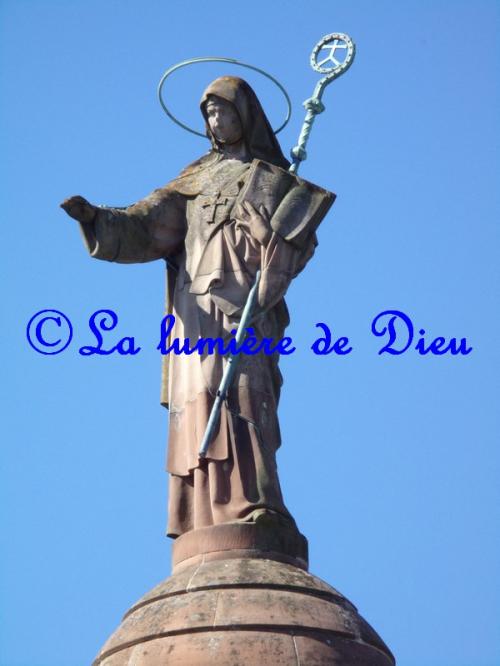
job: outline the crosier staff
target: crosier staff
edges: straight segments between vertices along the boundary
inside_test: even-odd
[[[307,158],[306,147],[316,116],[324,111],[325,107],[322,102],[322,96],[326,86],[345,72],[353,62],[355,54],[355,44],[348,35],[341,33],[333,33],[326,36],[316,44],[311,54],[310,61],[311,66],[315,71],[325,74],[316,85],[312,97],[303,102],[306,112],[297,145],[290,151],[293,161],[288,171],[293,174],[297,173],[301,162]],[[238,366],[239,354],[229,356],[216,396],[198,454],[200,459],[206,458],[208,449],[220,416],[222,404],[226,399]],[[257,270],[256,279],[247,298],[239,325],[237,329],[236,338],[238,345],[245,339],[247,327],[251,320],[257,297],[261,273]],[[337,51],[343,52],[344,57],[340,60],[335,57]],[[323,59],[318,61],[318,56],[324,55],[324,49],[330,52]]]
[[[198,455],[200,459],[205,458],[213,433],[218,421],[223,401],[226,400],[228,391],[232,383],[240,358],[239,354],[229,356],[223,375],[221,382],[217,391],[216,398],[212,408]],[[257,270],[255,281],[250,291],[246,301],[240,322],[238,326],[235,338],[236,344],[239,346],[243,341],[246,336],[246,328],[251,320],[258,292],[261,272]]]
[[[348,35],[341,33],[333,33],[324,37],[315,46],[310,57],[310,65],[315,71],[325,74],[316,84],[312,97],[306,100],[303,104],[307,112],[302,126],[297,145],[291,151],[293,162],[289,170],[293,174],[297,173],[300,163],[307,158],[306,147],[316,115],[322,113],[325,109],[321,98],[327,85],[340,76],[351,66],[355,56],[355,44]],[[344,58],[339,61],[335,56],[337,50],[344,51]],[[318,57],[325,50],[329,50],[328,55],[318,62]]]

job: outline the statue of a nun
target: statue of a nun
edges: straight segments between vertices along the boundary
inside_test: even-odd
[[[183,171],[178,178],[126,209],[94,206],[81,197],[72,197],[61,204],[67,213],[79,221],[90,256],[113,262],[132,263],[166,259],[168,274],[167,311],[176,318],[169,339],[189,339],[192,344],[201,338],[232,338],[257,271],[261,271],[257,303],[251,323],[257,338],[281,339],[289,319],[284,297],[291,280],[303,269],[317,245],[315,230],[334,200],[334,195],[287,172],[288,164],[255,93],[245,81],[225,75],[207,86],[200,103],[211,145],[210,151]],[[162,401],[170,411],[167,464],[170,480],[167,534],[174,537],[202,527],[238,521],[254,521],[264,513],[294,523],[284,503],[277,473],[276,452],[281,442],[277,411],[282,379],[278,366],[279,355],[262,353],[240,356],[238,368],[205,459],[197,455],[228,356],[215,353],[171,354],[163,356]]]

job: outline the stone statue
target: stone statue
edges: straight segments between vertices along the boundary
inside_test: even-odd
[[[152,589],[133,605],[97,655],[93,666],[164,666],[314,664],[338,666],[394,666],[395,661],[387,647],[346,598],[325,582],[308,573],[307,540],[298,530],[283,501],[276,466],[276,449],[281,445],[277,409],[282,381],[276,354],[239,355],[230,359],[201,346],[202,340],[234,341],[235,328],[250,327],[257,347],[263,339],[279,342],[289,321],[284,298],[287,288],[314,254],[317,227],[334,201],[334,195],[296,176],[297,166],[306,156],[305,146],[315,116],[322,111],[321,94],[326,84],[348,68],[355,50],[351,39],[342,33],[331,33],[315,46],[312,58],[323,77],[305,104],[307,112],[291,167],[284,156],[255,93],[241,78],[221,77],[208,86],[200,102],[211,147],[208,153],[185,169],[180,176],[129,208],[96,207],[77,195],[61,204],[67,213],[79,221],[88,250],[94,258],[125,263],[165,260],[167,267],[167,319],[173,323],[167,347],[188,339],[197,352],[163,355],[162,401],[170,411],[167,470],[170,474],[168,534],[175,538],[172,548],[172,575]],[[227,367],[237,370],[227,393],[219,388]],[[225,398],[214,430],[208,429],[212,407]],[[349,56],[339,64],[333,55],[343,48]],[[323,45],[331,51],[329,57],[316,62]],[[248,326],[246,320],[248,302],[255,303]],[[328,59],[335,65],[325,72]]]
[[[245,81],[227,75],[210,84],[201,98],[201,106],[211,150],[184,170],[179,177],[127,209],[94,206],[78,195],[68,199],[61,205],[68,214],[79,221],[90,256],[109,261],[129,263],[166,259],[168,275],[167,311],[176,317],[172,337],[196,342],[200,337],[229,339],[236,328],[257,270],[261,271],[257,305],[251,323],[257,338],[282,338],[289,319],[284,296],[291,281],[302,270],[315,251],[317,226],[335,199],[333,195],[287,172],[288,164],[255,93]],[[227,358],[218,354],[164,355],[163,402],[170,411],[167,471],[171,474],[167,534],[175,538],[195,529],[234,522],[254,522],[263,514],[296,527],[284,503],[277,474],[275,454],[281,442],[277,410],[282,381],[277,354],[241,355],[238,369],[205,460],[199,459],[198,451]]]

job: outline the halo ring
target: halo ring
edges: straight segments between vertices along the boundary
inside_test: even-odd
[[[284,122],[275,130],[273,130],[274,134],[278,134],[289,122],[291,115],[291,102],[288,94],[284,86],[271,75],[258,67],[241,62],[235,59],[222,57],[196,57],[176,64],[171,67],[165,72],[160,81],[158,87],[158,95],[160,104],[167,115],[171,120],[184,129],[198,136],[206,138],[206,134],[193,129],[176,118],[166,105],[163,99],[162,92],[163,86],[167,78],[175,71],[188,65],[206,62],[225,62],[247,68],[256,71],[271,80],[279,89],[285,98],[287,106],[287,112]]]

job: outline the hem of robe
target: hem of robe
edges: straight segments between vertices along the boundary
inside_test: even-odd
[[[275,449],[264,442],[257,426],[229,412],[227,421],[230,432],[228,438],[229,450],[226,460],[204,460],[188,475],[182,476],[171,473],[170,478],[167,535],[174,538],[194,529],[233,522],[252,521],[262,514],[268,512],[278,514],[294,524],[294,520],[284,504],[277,472]]]

